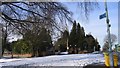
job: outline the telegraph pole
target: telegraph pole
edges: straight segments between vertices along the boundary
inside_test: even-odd
[[[110,63],[111,68],[114,68],[114,63],[113,59],[112,46],[111,41],[110,30],[111,24],[110,26],[108,14],[107,4],[106,0],[105,1],[105,5],[106,17],[107,28],[108,38],[109,47],[109,51]]]

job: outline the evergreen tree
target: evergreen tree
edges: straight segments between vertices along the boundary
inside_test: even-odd
[[[77,38],[76,36],[77,40],[77,44],[76,42],[78,49],[79,47],[81,51],[84,47],[83,44],[85,37],[85,35],[84,28],[80,26],[80,24],[78,22],[77,29]]]
[[[68,41],[67,41],[69,36],[69,32],[66,30],[65,30],[62,35],[61,38],[59,38],[55,46],[57,49],[58,47],[57,51],[59,48],[59,51],[63,52],[67,51],[67,47]]]
[[[84,48],[83,44],[85,37],[85,35],[84,28],[80,26],[79,22],[77,26],[76,23],[76,21],[74,21],[72,29],[70,34],[69,41],[69,47],[72,48],[74,48],[72,49],[78,52],[79,49],[83,50],[82,49]],[[71,45],[71,46],[70,47],[70,45]]]
[[[101,48],[97,39],[95,39],[95,51],[100,51],[100,47]]]
[[[82,40],[83,42],[82,37],[82,32],[80,24],[78,23],[77,27],[77,31],[76,34],[77,32],[76,36],[77,40],[76,41],[78,42],[76,43],[78,48],[81,48],[82,44]]]
[[[94,50],[95,45],[95,41],[94,37],[90,34],[88,35],[86,35],[85,41],[87,42],[88,46],[88,52],[93,52]]]
[[[14,42],[11,43],[13,52],[19,54],[23,54],[32,52],[31,51],[31,49],[28,44],[27,41],[23,40],[25,39],[22,39],[18,40]]]
[[[72,29],[70,33],[69,40],[69,47],[75,47],[77,41],[75,40],[77,40],[76,37],[76,21],[74,21]]]
[[[81,30],[82,35],[82,38],[85,38],[85,34],[84,27],[81,28],[82,32]]]
[[[47,55],[48,50],[53,47],[52,42],[51,35],[50,35],[48,30],[43,27],[41,30],[40,34],[37,36],[38,38],[36,42],[37,47],[36,47],[38,54],[37,56],[42,56]],[[37,53],[36,52],[36,54],[37,54]],[[44,53],[44,54],[43,55],[43,53]]]
[[[50,48],[54,46],[52,45],[52,39],[51,39],[51,36],[48,30],[43,27],[43,28],[39,28],[42,29],[40,31],[38,29],[33,29],[33,30],[26,32],[26,34],[24,35],[24,37],[23,37],[24,39],[29,42],[29,45],[31,45],[32,48],[32,56],[44,56],[42,55],[42,52],[47,52]],[[36,30],[35,32],[34,30]],[[37,30],[38,30],[38,31]],[[47,54],[47,53],[46,54]]]
[[[64,49],[61,51],[67,51],[67,49],[68,41],[69,33],[66,29],[63,33],[61,41],[61,44],[62,48],[60,49]]]
[[[81,44],[81,51],[82,49],[83,48],[85,47],[87,50],[87,45],[85,46],[83,45],[85,38],[85,32],[83,26],[81,29],[81,38],[82,44],[81,42],[82,46]]]
[[[76,39],[77,43],[76,43],[78,48],[81,48],[82,42],[81,37],[82,39],[81,31],[81,27],[79,23],[78,22],[77,29],[76,35],[77,41]]]

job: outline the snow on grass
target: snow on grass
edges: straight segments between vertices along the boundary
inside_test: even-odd
[[[51,56],[41,57],[27,58],[12,59],[0,59],[0,66],[11,66],[26,65],[27,64],[29,66],[84,66],[89,64],[96,63],[104,62],[104,58],[102,54],[72,54],[68,55],[55,55]]]
[[[104,62],[104,60],[103,56],[99,54],[100,55],[96,54],[78,54],[74,55],[70,55],[58,56],[58,58],[55,58],[51,60],[52,59],[47,59],[49,60],[45,59],[48,60],[43,62],[45,63],[40,63],[40,62],[29,65],[32,66],[84,66],[89,64],[96,63]],[[49,63],[49,61],[50,61],[50,62]]]
[[[0,63],[11,62],[15,61],[19,61],[21,59],[0,59]]]

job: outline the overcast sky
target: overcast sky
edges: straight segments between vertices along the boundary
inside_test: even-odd
[[[75,1],[74,3],[70,2],[64,2],[64,3],[68,8],[69,10],[73,12],[73,16],[74,20],[75,20],[81,24],[81,26],[83,26],[85,30],[86,35],[87,34],[90,33],[96,38],[97,38],[101,46],[103,46],[104,42],[103,41],[104,38],[107,33],[106,21],[105,17],[104,19],[99,19],[99,15],[104,14],[102,13],[106,13],[105,12],[104,2],[99,2],[99,8],[97,8],[92,12],[91,13],[89,17],[89,22],[85,22],[82,18],[81,20],[80,12],[78,11],[80,11],[76,4],[78,3],[75,4]],[[109,16],[111,27],[111,33],[116,35],[118,38],[118,2],[109,2],[107,3]],[[73,28],[71,27],[73,26],[69,24],[69,29]]]

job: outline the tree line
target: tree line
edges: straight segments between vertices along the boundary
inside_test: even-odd
[[[37,25],[32,30],[28,31],[24,34],[22,39],[18,39],[17,41],[9,42],[6,44],[6,49],[10,51],[15,54],[25,54],[27,53],[32,54],[32,57],[37,56],[43,56],[55,54],[55,52],[64,52],[68,51],[70,55],[71,54],[83,53],[85,52],[90,53],[96,51],[100,51],[100,47],[99,43],[91,34],[85,35],[85,32],[83,27],[78,23],[75,22],[77,21],[74,21],[73,26],[71,30],[71,32],[69,32],[66,28],[65,30],[62,34],[61,32],[61,37],[57,39],[58,40],[54,43],[53,43],[50,33],[51,32],[44,27],[39,27],[39,31]],[[38,30],[38,31],[34,31],[37,30]]]
[[[85,32],[83,27],[79,25],[81,24],[77,23],[75,22],[77,21],[74,21],[72,29],[70,33],[69,32],[68,30],[65,30],[61,36],[62,37],[58,39],[55,44],[55,51],[63,52],[67,51],[71,54],[83,53],[84,52],[90,53],[96,51],[100,51],[100,46],[98,40],[97,42],[97,38],[96,40],[91,34],[86,35],[88,34],[85,35]]]
[[[33,32],[33,30],[29,31],[26,32],[22,39],[18,39],[17,41],[7,42],[5,46],[7,46],[3,48],[6,49],[14,54],[32,54],[32,57],[37,56],[43,56],[48,55],[54,53],[52,52],[48,54],[49,51],[47,50],[52,50],[53,46],[51,36],[49,32],[49,30],[48,30],[43,27],[44,28],[41,28],[39,32]]]

